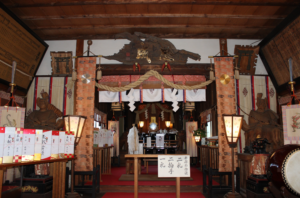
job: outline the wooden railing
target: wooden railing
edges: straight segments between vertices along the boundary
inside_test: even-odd
[[[178,140],[165,140],[164,143],[165,148],[166,147],[170,147],[177,146],[177,144]],[[157,140],[151,140],[151,147],[155,147],[156,141]],[[144,147],[148,146],[147,145],[147,143],[144,143]],[[143,143],[143,141],[141,140],[139,140],[139,143]]]
[[[210,146],[204,145],[202,146],[198,146],[200,158],[200,168],[202,171],[202,166],[205,165],[206,165],[207,168],[218,169],[219,161],[219,148],[216,146]]]

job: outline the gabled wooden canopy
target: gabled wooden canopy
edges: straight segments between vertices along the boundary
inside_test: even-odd
[[[1,0],[1,2],[13,12],[43,39],[47,40],[70,39],[113,39],[115,34],[125,32],[133,33],[136,32],[141,32],[164,38],[232,38],[261,39],[267,36],[300,2],[296,0],[206,0],[104,0],[99,1],[81,0],[77,1],[67,0],[42,0],[38,1],[30,0]]]

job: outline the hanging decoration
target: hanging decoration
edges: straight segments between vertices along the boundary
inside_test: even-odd
[[[148,109],[146,109],[145,112],[145,118],[147,121],[148,117]]]
[[[168,68],[169,70],[170,71],[171,71],[171,67],[169,63],[167,62],[165,62],[162,66],[162,73],[164,69]]]
[[[174,89],[171,95],[172,103],[173,111],[175,112],[179,109],[177,99],[176,92],[177,94],[177,89]]]
[[[165,102],[164,91],[164,86],[162,82],[161,87],[161,94],[162,92],[161,97],[162,95],[162,100],[161,100],[163,104]]]
[[[161,120],[164,121],[164,111],[161,111]]]
[[[128,106],[130,107],[130,111],[132,111],[133,112],[135,108],[134,103],[135,103],[134,98],[134,94],[133,96],[134,91],[135,90],[131,89],[127,96],[128,96],[129,100],[129,102]]]
[[[101,58],[99,55],[99,66],[97,68],[97,80],[101,80],[102,76],[101,65],[100,67],[101,63]]]
[[[140,103],[143,103],[143,90],[142,83],[139,88],[140,88]]]
[[[137,70],[140,72],[140,69],[141,67],[139,63],[135,62],[135,64],[133,64],[133,69],[134,73],[136,69]]]
[[[159,107],[162,111],[169,113],[170,113],[171,121],[171,123],[175,123],[174,119],[173,110],[169,110],[164,108],[160,103],[153,103],[151,104],[147,104],[142,110],[136,111],[135,110],[136,116],[136,118],[135,123],[138,124],[140,120],[139,115],[140,114],[145,112],[150,106],[151,105],[152,105],[151,108],[152,108],[151,113],[152,114],[156,114],[154,113],[153,112],[153,108],[155,111],[155,105]]]

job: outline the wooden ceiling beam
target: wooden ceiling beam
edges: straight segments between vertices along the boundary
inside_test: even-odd
[[[89,5],[124,4],[183,4],[204,5],[226,5],[249,6],[295,6],[299,5],[299,1],[284,1],[280,2],[271,0],[267,0],[257,1],[253,2],[252,0],[245,0],[241,1],[237,0],[209,0],[205,1],[191,0],[104,0],[100,1],[92,0],[87,1],[55,1],[43,3],[34,3],[33,1],[27,2],[29,1],[22,1],[22,3],[15,3],[11,1],[5,3],[6,7],[12,8],[45,7],[68,6],[85,5]]]
[[[41,16],[33,16],[35,15],[29,16],[21,16],[20,18],[23,20],[46,20],[67,19],[77,19],[98,18],[175,18],[180,18],[184,17],[189,18],[223,18],[244,19],[275,19],[280,20],[284,19],[287,15],[244,15],[222,14],[180,14],[158,13],[153,13],[137,14],[117,13],[115,14],[92,14],[70,15],[63,15]]]
[[[206,28],[237,29],[272,29],[276,27],[274,26],[267,26],[247,25],[198,25],[190,24],[192,25],[180,24],[153,24],[155,25],[149,24],[146,25],[142,24],[127,25],[123,25],[119,24],[121,25],[68,25],[62,26],[64,25],[56,26],[35,26],[29,27],[33,30],[47,30],[52,29],[50,30],[57,29],[67,29],[71,30],[78,29],[87,29],[102,28],[100,29],[109,28],[121,29],[144,28],[173,28]]]
[[[141,66],[141,70],[139,73],[138,71],[134,72],[133,69],[132,65],[116,64],[101,64],[102,75],[104,76],[117,75],[144,75],[147,71],[151,70],[155,70],[156,71],[162,75],[208,75],[209,73],[210,64],[208,63],[189,64],[181,65],[174,65],[170,62],[172,73],[168,70],[161,71],[162,65],[143,65]]]
[[[254,34],[226,33],[217,33],[211,34],[207,33],[197,34],[187,34],[181,33],[183,34],[148,34],[156,37],[168,39],[187,38],[185,39],[208,38],[215,38],[240,39],[262,39],[266,37],[268,33],[262,34],[263,33],[258,34]],[[91,35],[79,34],[73,34],[75,35],[70,34],[67,34],[63,35],[40,35],[41,38],[45,40],[63,40],[84,39],[116,39],[114,34],[95,34]]]

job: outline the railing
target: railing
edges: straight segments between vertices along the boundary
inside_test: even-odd
[[[167,147],[172,147],[177,146],[177,144],[178,140],[164,140],[164,146]],[[157,140],[151,140],[151,147],[155,147],[156,141]],[[147,143],[144,143],[144,147],[148,146],[147,145]],[[141,140],[139,140],[139,143],[143,143],[143,141]]]
[[[200,159],[200,168],[202,171],[202,166],[205,165],[206,165],[207,168],[218,169],[219,161],[219,148],[216,146],[212,146],[202,145],[204,146],[199,146],[200,152],[199,151]]]

